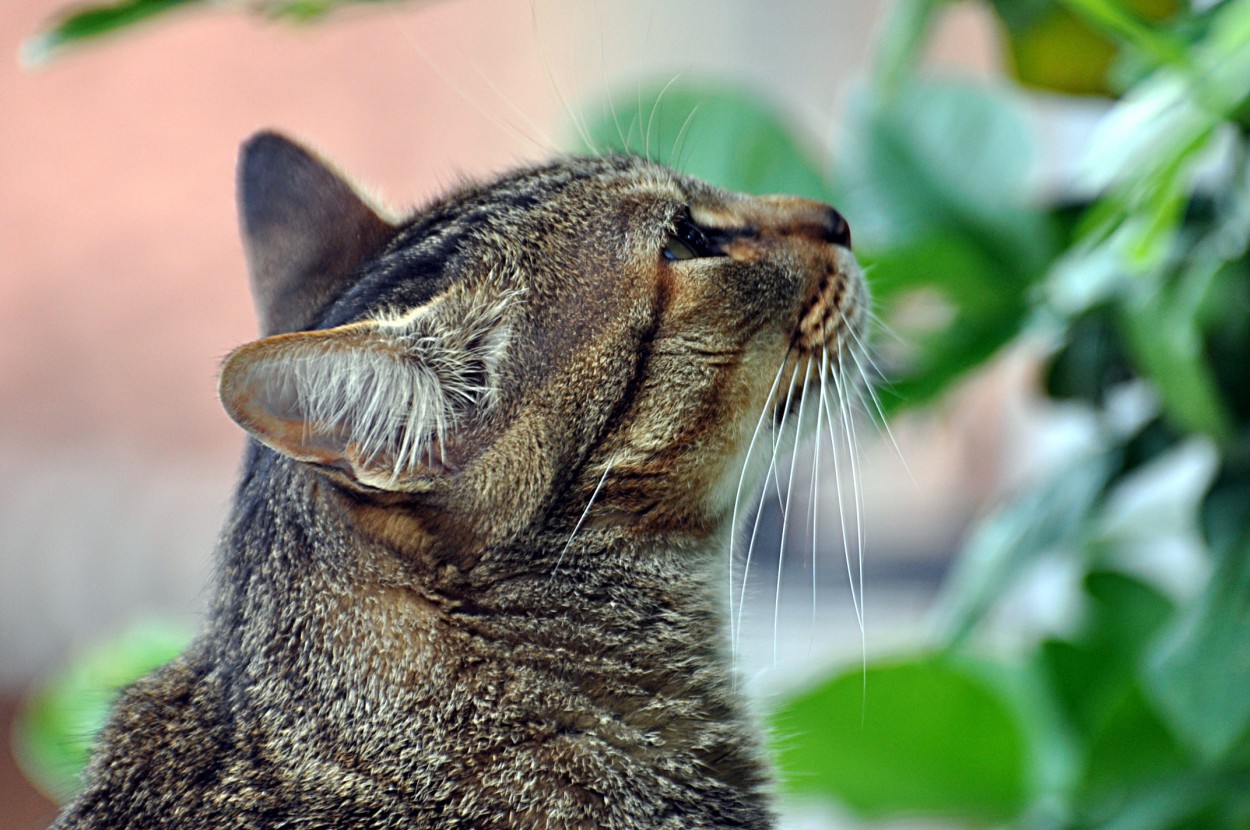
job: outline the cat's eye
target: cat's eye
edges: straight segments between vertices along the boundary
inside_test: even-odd
[[[725,256],[724,251],[713,241],[691,219],[688,212],[683,210],[674,221],[673,229],[664,246],[662,254],[665,259],[670,261],[687,260],[696,258]]]

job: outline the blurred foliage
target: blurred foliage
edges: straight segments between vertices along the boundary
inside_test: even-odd
[[[77,789],[94,736],[104,724],[118,690],[177,656],[191,639],[191,631],[157,622],[136,625],[114,639],[96,646],[28,695],[15,723],[13,738],[14,756],[29,779],[52,800],[68,799]]]
[[[1025,85],[1062,93],[1113,95],[1117,88],[1115,73],[1111,71],[1124,41],[1134,36],[1151,38],[1153,31],[1138,21],[1165,21],[1175,18],[1181,7],[1179,0],[1122,0],[1118,3],[1098,2],[1059,3],[1052,0],[990,0],[1003,26],[1005,52],[1017,81]],[[1120,36],[1113,35],[1107,28],[1114,28]]]
[[[675,82],[604,100],[583,131],[584,149],[638,151],[721,185],[751,192],[792,192],[833,201],[852,219],[858,256],[868,266],[878,314],[899,336],[878,347],[886,414],[930,403],[1021,338],[1050,343],[1038,393],[1092,424],[1088,446],[978,523],[947,582],[939,644],[930,652],[852,668],[784,701],[771,718],[785,790],[795,798],[825,800],[869,817],[933,816],[971,826],[1127,830],[1250,829],[1250,0],[1227,0],[1195,9],[1171,0],[985,0],[997,18],[1019,83],[1060,93],[1105,94],[1107,111],[1072,180],[1045,194],[1036,187],[1037,133],[1017,90],[926,80],[916,70],[943,0],[901,0],[883,35],[872,80],[851,106],[836,166],[828,170],[787,118],[747,91],[729,86]],[[49,749],[98,725],[103,710],[79,705],[101,681],[80,681],[76,670],[32,699],[20,733],[28,770],[55,783],[82,760],[81,743],[63,764]],[[1001,642],[1012,597],[1046,568],[1069,575],[1065,626]],[[166,10],[203,0],[132,0],[73,13],[41,35],[40,55]],[[105,654],[109,685],[173,653],[159,644],[150,659]],[[338,1],[249,4],[266,14],[308,18]],[[1162,544],[1187,552],[1170,570],[1150,565]]]
[[[927,404],[1022,337],[1051,344],[1038,392],[1092,424],[1090,445],[978,523],[948,581],[936,651],[850,669],[782,703],[773,718],[779,764],[791,797],[824,799],[870,818],[926,815],[970,825],[1007,824],[1020,827],[1244,830],[1250,826],[1250,207],[1250,1],[1232,0],[1196,11],[1162,0],[993,0],[1018,82],[1059,93],[1103,93],[1108,108],[1072,179],[1042,195],[1036,185],[1037,133],[1014,90],[927,80],[916,69],[941,1],[901,2],[883,40],[872,82],[852,104],[834,168],[821,175],[798,137],[793,126],[739,89],[676,84],[642,93],[635,120],[619,130],[610,105],[590,120],[590,144],[642,152],[733,189],[828,195],[852,221],[859,258],[868,266],[878,313],[903,342],[880,345],[886,413]],[[999,643],[1005,608],[1039,569],[1068,574],[1070,613],[1061,629]],[[1149,563],[1162,544],[1180,546],[1190,557],[1163,571]],[[750,133],[763,143],[730,140]]]
[[[119,0],[111,3],[89,3],[70,7],[22,44],[21,61],[28,66],[44,65],[67,50],[91,43],[177,10],[234,9],[273,19],[282,19],[298,22],[317,20],[338,7],[359,4],[379,4],[398,0]]]

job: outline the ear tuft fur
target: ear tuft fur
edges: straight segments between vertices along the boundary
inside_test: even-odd
[[[350,324],[335,329],[281,335],[252,343],[231,354],[223,365],[220,384],[222,402],[233,419],[267,445],[295,459],[338,467],[365,484],[386,489],[412,489],[418,481],[460,467],[475,451],[465,443],[465,428],[491,411],[498,396],[500,368],[508,346],[509,328],[503,320],[512,295],[472,304],[452,317],[443,297],[408,314]]]

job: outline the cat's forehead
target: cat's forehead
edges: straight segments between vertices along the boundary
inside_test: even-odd
[[[656,223],[666,220],[674,208],[697,193],[705,196],[716,189],[641,158],[624,155],[594,158],[566,157],[543,165],[524,168],[484,183],[467,182],[409,217],[378,257],[366,265],[353,288],[335,303],[323,325],[339,325],[382,310],[406,309],[424,304],[470,272],[490,271],[489,263],[503,263],[549,252],[555,236],[572,246],[627,205],[650,207]],[[641,218],[637,209],[629,212],[631,223]]]
[[[545,164],[522,168],[491,180],[465,183],[413,215],[396,243],[403,244],[408,239],[425,235],[450,219],[491,220],[500,223],[526,219],[543,212],[542,208],[560,209],[573,202],[588,207],[608,204],[617,199],[647,197],[683,199],[693,191],[711,190],[709,186],[640,157],[628,154],[602,157],[562,157]]]

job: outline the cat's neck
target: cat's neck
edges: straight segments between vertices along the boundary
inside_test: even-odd
[[[258,692],[309,704],[282,715],[282,732],[315,743],[321,730],[359,731],[364,720],[407,722],[415,743],[457,756],[469,746],[512,746],[532,740],[543,764],[582,763],[602,752],[616,753],[645,781],[676,777],[682,786],[718,789],[750,815],[762,816],[767,774],[733,688],[714,591],[710,542],[661,541],[600,528],[579,533],[570,544],[565,533],[535,534],[508,546],[484,551],[467,570],[451,565],[425,573],[397,555],[379,566],[387,551],[365,551],[332,493],[310,476],[281,463],[254,459],[224,541],[222,584],[213,623],[222,656],[244,674],[255,672]],[[567,756],[549,757],[545,748],[555,735],[571,742]],[[495,757],[466,759],[466,764],[496,763]],[[389,759],[374,757],[369,763],[386,770]]]

